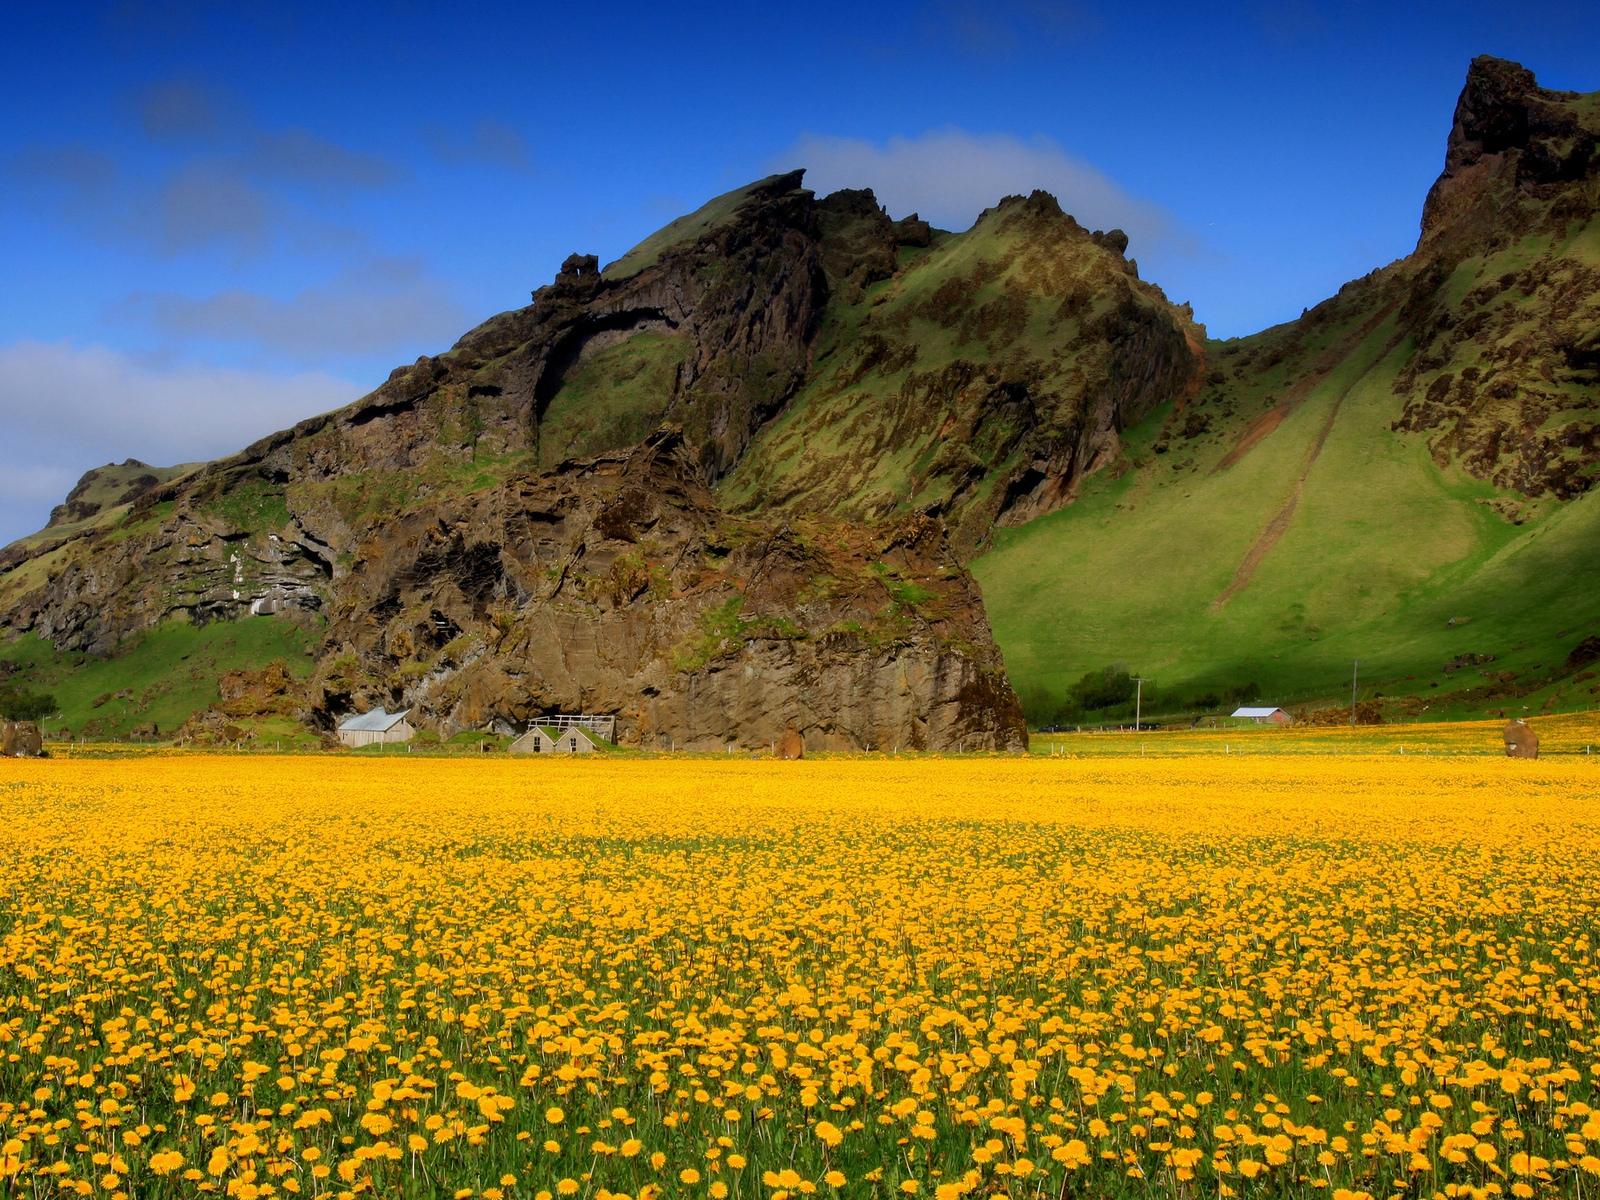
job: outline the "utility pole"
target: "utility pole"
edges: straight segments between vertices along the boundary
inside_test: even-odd
[[[1135,677],[1136,687],[1136,719],[1135,726],[1137,732],[1141,728],[1142,702],[1142,682],[1151,681],[1143,677]]]
[[[1356,707],[1358,691],[1358,676],[1359,660],[1353,660],[1352,703],[1352,709],[1350,723],[1353,728],[1356,723]]]

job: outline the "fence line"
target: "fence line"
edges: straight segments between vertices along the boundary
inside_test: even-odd
[[[615,716],[594,714],[564,714],[539,720],[534,723],[562,730],[573,728],[583,728],[599,734],[606,741],[615,743]]]

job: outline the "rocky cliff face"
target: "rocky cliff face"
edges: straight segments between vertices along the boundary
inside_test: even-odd
[[[1474,60],[1454,115],[1443,172],[1427,197],[1417,251],[1368,289],[1392,305],[1414,348],[1396,380],[1395,391],[1407,399],[1397,429],[1425,434],[1440,465],[1455,461],[1477,477],[1533,497],[1571,498],[1591,488],[1600,469],[1600,431],[1594,416],[1600,379],[1600,173],[1600,111],[1594,96],[1540,89],[1533,74],[1517,64],[1482,56]]]
[[[838,193],[818,205],[833,295],[818,344],[817,366],[805,388],[761,436],[721,489],[723,500],[738,512],[825,512],[865,521],[910,511],[942,514],[950,523],[959,553],[971,555],[997,524],[1018,524],[1066,504],[1083,475],[1117,456],[1121,433],[1166,400],[1181,404],[1201,386],[1204,330],[1153,286],[1139,280],[1124,233],[1085,230],[1046,193],[1006,198],[961,236],[894,227],[867,193]]]
[[[486,472],[551,468],[563,459],[634,444],[665,420],[682,426],[709,478],[715,479],[739,459],[755,428],[786,400],[806,374],[810,346],[826,295],[811,194],[799,187],[801,171],[759,182],[721,199],[727,211],[663,245],[630,272],[601,271],[594,256],[571,255],[554,282],[535,291],[531,306],[494,317],[467,334],[446,353],[396,370],[380,388],[342,411],[300,423],[206,469],[214,491],[227,492],[247,478],[300,487],[346,480],[324,497],[307,494],[307,507],[325,509],[325,525],[402,488],[406,498],[457,490]]]
[[[165,620],[203,623],[271,616],[323,631],[312,691],[286,700],[319,725],[354,706],[415,705],[429,729],[515,726],[557,708],[618,713],[625,738],[644,746],[766,745],[793,725],[811,747],[1017,748],[1022,722],[972,581],[960,565],[998,521],[1019,521],[1066,501],[1074,481],[1116,450],[1118,430],[1165,399],[1188,395],[1199,372],[1198,326],[1137,275],[1121,233],[1089,233],[1044,195],[1008,198],[965,236],[940,233],[914,215],[894,222],[867,190],[815,199],[793,171],[713,199],[603,269],[593,256],[573,255],[528,307],[489,319],[439,356],[422,358],[346,409],[303,422],[216,463],[162,470],[131,462],[88,475],[46,530],[0,553],[0,619],[10,634],[34,633],[62,652],[110,656]]]
[[[375,527],[358,543],[351,569],[331,587],[327,648],[304,702],[312,720],[327,726],[336,714],[377,704],[418,709],[423,724],[446,735],[461,729],[517,729],[547,711],[616,713],[621,743],[657,749],[766,748],[793,727],[809,749],[1022,749],[1026,730],[987,627],[976,585],[951,555],[939,522],[921,517],[867,532],[839,522],[770,523],[729,518],[707,492],[694,450],[676,430],[659,433],[631,451],[571,462],[552,473],[425,505]]]

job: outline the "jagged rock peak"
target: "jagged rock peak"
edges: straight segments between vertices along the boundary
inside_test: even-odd
[[[1428,194],[1420,227],[1424,244],[1454,226],[1485,227],[1516,195],[1547,200],[1564,186],[1588,178],[1596,166],[1597,131],[1593,117],[1572,104],[1581,94],[1541,88],[1533,72],[1516,63],[1486,55],[1473,59],[1456,106],[1442,174]],[[1496,180],[1510,187],[1493,187]]]

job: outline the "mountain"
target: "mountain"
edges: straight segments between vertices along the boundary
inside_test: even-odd
[[[11,545],[0,558],[0,614],[13,639],[8,658],[64,697],[67,726],[96,736],[171,723],[192,689],[150,666],[199,653],[218,676],[260,667],[260,637],[217,636],[265,618],[296,630],[279,676],[294,692],[275,706],[317,729],[374,704],[415,707],[429,732],[518,727],[552,710],[615,712],[623,741],[644,747],[765,747],[795,726],[811,748],[1021,749],[1026,729],[974,588],[937,517],[914,513],[856,526],[823,515],[764,518],[724,514],[709,492],[804,381],[829,297],[828,269],[850,273],[882,248],[825,236],[817,202],[794,171],[729,193],[666,228],[602,272],[593,256],[573,255],[529,307],[485,321],[443,355],[421,359],[354,404],[259,441],[233,457],[148,481],[65,524]],[[928,226],[912,221],[893,236],[928,241]],[[158,677],[136,690],[123,677],[141,673]],[[87,475],[75,499],[105,484]]]
[[[825,308],[811,376],[722,484],[719,495],[732,512],[827,513],[865,522],[908,510],[941,514],[963,554],[982,545],[996,525],[1016,525],[1068,503],[1082,479],[1115,456],[1119,430],[1142,420],[1163,400],[1190,395],[1201,386],[1204,333],[1187,306],[1176,307],[1124,257],[1127,235],[1085,230],[1046,193],[1006,198],[961,235],[935,233],[907,245],[868,192],[841,192],[818,205],[824,229],[872,251],[830,265],[831,303]]]
[[[867,190],[815,197],[796,170],[716,197],[609,264],[575,253],[527,307],[490,318],[443,353],[399,369],[369,396],[212,463],[162,471],[131,463],[90,474],[44,531],[0,551],[0,620],[28,687],[58,691],[68,726],[100,734],[173,721],[217,702],[190,730],[217,730],[224,717],[326,730],[340,713],[376,704],[412,706],[430,733],[515,727],[554,709],[614,711],[632,745],[762,746],[793,724],[813,747],[1017,748],[1023,736],[1019,691],[1034,722],[1121,714],[1136,671],[1157,711],[1204,710],[1248,694],[1284,703],[1335,696],[1354,658],[1391,710],[1427,715],[1587,702],[1582,640],[1600,627],[1593,563],[1600,330],[1596,96],[1546,91],[1518,65],[1483,57],[1472,62],[1414,254],[1351,283],[1293,323],[1219,342],[1140,274],[1124,233],[1084,229],[1048,194],[1005,197],[961,234],[890,216]]]
[[[1419,242],[1413,254],[1351,283],[1295,321],[1243,339],[1206,343],[1207,379],[1195,396],[1173,398],[1123,434],[1118,458],[1081,490],[1078,503],[1019,529],[998,530],[991,551],[973,563],[1010,671],[1037,722],[1076,714],[1068,692],[1083,675],[1120,663],[1155,681],[1158,709],[1202,709],[1254,686],[1277,703],[1349,694],[1357,659],[1365,698],[1381,692],[1394,716],[1473,715],[1594,705],[1593,680],[1578,646],[1600,629],[1600,504],[1593,487],[1600,461],[1600,155],[1600,95],[1545,91],[1523,67],[1484,56],[1472,62],[1448,139],[1444,170],[1424,202]]]

